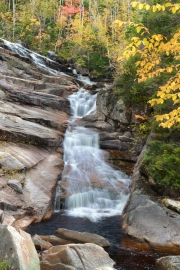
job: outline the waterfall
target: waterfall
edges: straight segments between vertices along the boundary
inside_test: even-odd
[[[18,54],[21,57],[28,60],[37,66],[41,69],[55,75],[60,75],[69,76],[63,72],[58,71],[55,69],[50,68],[48,65],[48,63],[53,66],[54,64],[57,68],[57,63],[54,61],[48,58],[30,50],[17,43],[13,43],[6,40],[0,38],[0,40],[6,48],[14,53]]]
[[[60,204],[59,200],[63,201],[63,209],[65,210],[65,214],[78,217],[87,217],[92,221],[96,221],[100,218],[105,217],[122,214],[123,209],[128,199],[129,193],[129,184],[130,182],[128,176],[122,172],[114,169],[105,161],[108,157],[108,153],[99,148],[99,137],[98,133],[94,131],[81,126],[76,126],[76,119],[81,118],[85,115],[95,113],[96,109],[96,95],[90,95],[85,89],[81,88],[77,93],[73,93],[69,98],[71,106],[72,115],[73,115],[69,122],[69,125],[65,135],[64,144],[64,169],[62,174],[62,178],[57,187],[55,205],[55,211],[59,210]]]

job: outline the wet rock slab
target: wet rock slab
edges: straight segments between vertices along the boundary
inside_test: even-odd
[[[103,237],[99,235],[95,234],[93,234],[85,232],[81,232],[70,230],[69,230],[62,228],[58,228],[60,229],[56,230],[56,233],[69,239],[79,241],[77,242],[88,243],[93,243],[102,247],[109,247],[110,245],[109,241],[108,241]]]

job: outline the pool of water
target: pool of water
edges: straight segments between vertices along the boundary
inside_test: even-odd
[[[144,269],[155,270],[155,258],[159,257],[158,254],[152,253],[151,254],[145,251],[140,251],[134,252],[130,247],[126,248],[122,244],[122,240],[127,239],[127,237],[121,228],[121,216],[115,216],[101,219],[97,222],[92,222],[86,218],[79,218],[68,216],[62,212],[60,213],[54,213],[48,221],[36,224],[31,225],[26,231],[32,235],[36,234],[43,235],[52,235],[59,228],[64,228],[72,230],[76,230],[82,232],[96,233],[106,238],[110,243],[111,247],[106,249],[110,256],[116,263],[115,268],[119,270],[146,270]]]

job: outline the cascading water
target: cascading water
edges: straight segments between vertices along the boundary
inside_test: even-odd
[[[76,93],[72,94],[69,98],[73,116],[69,122],[69,125],[65,135],[64,146],[64,169],[61,180],[57,188],[55,206],[56,211],[60,206],[59,200],[64,201],[63,207],[66,211],[66,214],[78,217],[87,217],[92,221],[96,221],[100,218],[114,215],[121,214],[128,198],[129,188],[129,180],[127,175],[117,170],[115,170],[105,162],[108,156],[107,152],[99,149],[99,137],[98,133],[80,126],[76,126],[75,122],[77,118],[81,118],[86,115],[95,112],[96,108],[96,95],[92,95],[90,94],[82,88]]]
[[[58,64],[56,62],[50,59],[32,51],[24,47],[20,44],[16,43],[12,43],[6,40],[0,39],[0,40],[6,48],[11,51],[26,59],[28,59],[37,66],[41,69],[47,71],[52,74],[56,75],[60,74],[59,75],[69,76],[67,74],[63,73],[51,68],[47,65],[48,61],[51,65],[55,64],[54,65]]]

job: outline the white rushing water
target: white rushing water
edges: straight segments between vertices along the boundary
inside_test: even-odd
[[[91,113],[95,113],[96,107],[96,95],[92,95],[90,94],[82,88],[76,93],[72,94],[69,98],[71,104],[71,108],[73,116],[69,123],[69,126],[65,134],[64,147],[64,170],[62,174],[62,178],[57,188],[56,205],[56,211],[60,206],[59,199],[64,200],[63,208],[65,209],[67,215],[70,215],[78,217],[87,217],[92,221],[97,221],[99,218],[121,214],[129,196],[129,179],[127,175],[119,171],[112,168],[106,161],[108,157],[108,153],[99,149],[99,136],[97,132],[75,125],[75,120]]]
[[[17,54],[21,57],[27,58],[28,59],[37,66],[41,69],[46,71],[52,74],[59,75],[57,74],[61,75],[68,76],[68,75],[64,73],[51,68],[47,65],[48,62],[52,64],[57,64],[56,62],[48,58],[30,50],[18,43],[13,43],[3,39],[0,39],[1,42],[3,42],[4,46],[8,48],[11,51]]]

